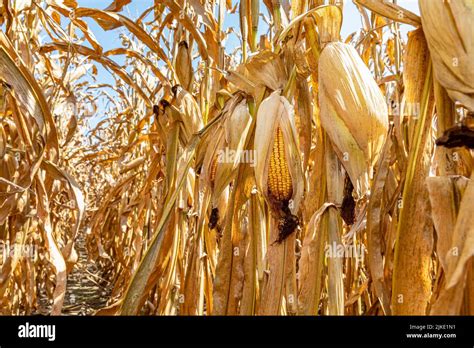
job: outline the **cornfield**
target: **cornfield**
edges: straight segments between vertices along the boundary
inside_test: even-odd
[[[5,0],[0,3],[0,315],[357,315],[474,315],[474,141],[474,49],[473,36],[474,2],[470,0],[419,0],[419,15],[390,0],[240,0],[153,0],[142,13],[132,13],[139,0],[115,0],[108,3],[66,0]],[[348,7],[356,9],[360,26],[347,36],[341,34]],[[117,37],[111,50],[98,33],[104,32]]]

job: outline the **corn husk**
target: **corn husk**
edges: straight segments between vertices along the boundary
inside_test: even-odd
[[[187,41],[181,41],[178,46],[176,59],[175,66],[176,73],[180,82],[184,89],[190,91],[191,85],[192,87],[193,71],[191,53]]]
[[[200,109],[196,101],[192,95],[181,87],[179,85],[176,90],[176,94],[174,104],[179,111],[179,115],[176,115],[176,119],[182,121],[182,128],[184,135],[183,135],[185,143],[187,143],[193,134],[200,130],[203,126],[202,118]]]
[[[424,32],[427,40],[433,63],[435,77],[446,90],[451,99],[458,101],[471,111],[474,111],[474,72],[473,65],[474,58],[473,29],[472,22],[474,18],[474,2],[470,0],[442,1],[420,0],[419,4]]]
[[[245,144],[251,123],[251,119],[246,100],[238,96],[230,100],[224,110],[224,114],[222,120],[211,135],[212,141],[209,142],[209,148],[204,158],[203,167],[203,177],[212,189],[212,205],[216,205],[220,195],[233,178],[233,175],[239,164],[244,161],[251,162],[256,159],[249,156],[250,152],[243,152]]]
[[[319,71],[321,123],[334,145],[337,153],[359,193],[364,193],[368,188],[366,178],[370,168],[375,162],[386,137],[388,126],[388,115],[386,103],[380,90],[369,70],[353,47],[347,44],[335,42],[327,45],[320,56]]]
[[[287,73],[281,57],[277,54],[268,50],[265,50],[254,55],[244,64],[239,65],[235,70],[231,71],[227,77],[228,80],[237,87],[247,93],[257,95],[260,90],[265,87],[274,90],[283,89],[288,79]]]
[[[277,128],[279,127],[282,131],[285,147],[285,153],[292,182],[293,194],[291,199],[293,203],[290,208],[294,214],[297,210],[298,206],[301,201],[303,193],[304,178],[302,168],[302,163],[300,155],[294,117],[294,110],[286,98],[280,95],[280,91],[276,91],[263,101],[258,109],[254,144],[256,152],[256,162],[255,173],[257,186],[268,202],[271,202],[268,191],[268,174],[273,144]]]

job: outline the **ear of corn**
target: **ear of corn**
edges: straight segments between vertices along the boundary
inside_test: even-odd
[[[293,193],[292,180],[290,173],[286,156],[285,143],[282,131],[280,127],[277,127],[273,142],[273,148],[270,155],[270,159],[267,182],[268,186],[268,193],[272,199],[281,202],[287,201],[291,198]]]
[[[241,161],[246,159],[241,157],[245,148],[248,133],[250,128],[251,120],[247,105],[247,101],[239,96],[236,96],[228,101],[223,111],[223,117],[213,133],[210,144],[205,156],[203,166],[203,176],[207,183],[212,189],[212,204],[216,203],[221,193],[230,182],[236,169]]]
[[[223,120],[226,140],[226,142],[230,149],[239,152],[244,149],[248,133],[250,129],[251,119],[246,98],[239,101],[241,97],[234,97],[230,104],[238,102],[235,106],[231,105],[229,112]],[[234,161],[231,166],[235,168],[239,160],[239,157],[234,157]]]
[[[178,48],[175,65],[175,69],[180,83],[186,90],[190,91],[191,85],[193,78],[193,71],[191,55],[191,51],[186,41],[182,41],[178,44]]]
[[[174,104],[180,113],[175,118],[179,118],[182,124],[182,128],[184,132],[184,142],[187,143],[193,134],[200,130],[203,126],[203,122],[201,112],[199,107],[196,101],[192,95],[187,91],[180,86],[176,86],[173,88],[175,96],[173,104]]]
[[[460,102],[467,107],[470,111],[474,112],[474,71],[473,67],[474,55],[474,36],[472,22],[474,15],[474,2],[470,0],[444,1],[420,0],[419,3],[423,28],[432,58],[435,77],[446,90],[452,99]]]
[[[321,109],[321,123],[335,147],[337,152],[351,179],[359,193],[364,193],[368,188],[366,178],[370,168],[374,164],[386,136],[388,125],[388,116],[387,107],[383,96],[369,70],[353,47],[347,44],[335,42],[327,45],[322,52],[319,64],[320,103]]]
[[[218,126],[212,133],[212,141],[209,141],[207,149],[203,161],[202,177],[206,181],[208,186],[212,189],[214,186],[218,164],[218,151],[225,147],[224,130],[222,126]]]
[[[254,141],[257,159],[255,171],[257,186],[271,206],[291,199],[293,203],[292,211],[296,211],[303,194],[303,177],[301,160],[294,121],[294,110],[285,97],[281,96],[279,91],[275,91],[262,102],[258,110],[255,137]]]

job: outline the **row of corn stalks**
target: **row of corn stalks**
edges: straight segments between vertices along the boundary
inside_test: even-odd
[[[137,18],[131,19],[122,13],[129,0],[116,0],[104,9],[79,7],[74,0],[8,0],[0,3],[0,294],[0,314],[62,313],[67,277],[78,260],[75,245],[79,237],[85,238],[90,259],[97,264],[112,293],[107,307],[98,310],[97,315],[381,315],[474,314],[474,254],[472,123],[474,107],[472,20],[474,7],[472,0],[419,0],[421,17],[387,0],[354,0],[363,26],[346,38],[340,37],[345,1],[303,0],[287,1],[157,0]],[[120,29],[121,46],[105,51],[88,25],[92,19],[104,30]],[[97,81],[99,65],[113,74],[113,85]],[[225,41],[236,35],[242,45],[230,50]],[[231,16],[241,19],[237,28],[225,25]],[[406,42],[399,27],[410,29]],[[125,64],[113,61],[120,56]]]

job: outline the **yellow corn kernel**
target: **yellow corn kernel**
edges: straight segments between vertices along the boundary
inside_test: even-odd
[[[282,130],[278,127],[275,135],[268,172],[268,191],[272,198],[281,202],[290,200],[293,194],[292,181],[285,152],[285,147]]]
[[[217,166],[217,155],[215,155],[212,160],[211,163],[210,169],[210,173],[209,177],[210,181],[212,184],[213,186],[216,174]]]

